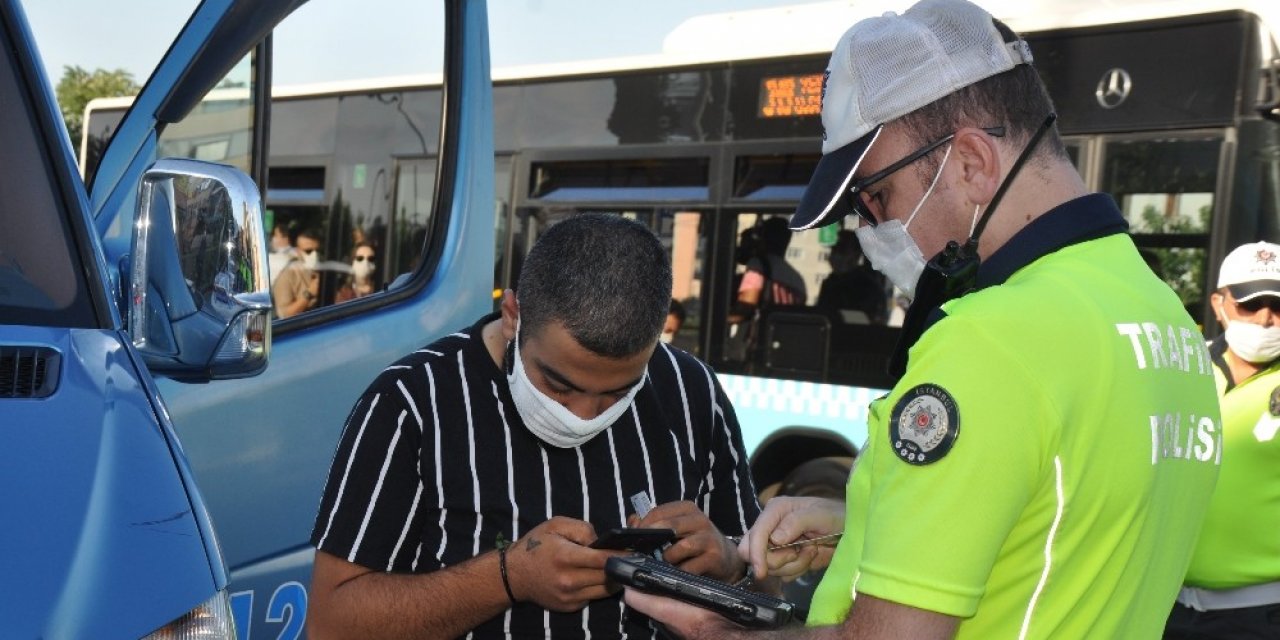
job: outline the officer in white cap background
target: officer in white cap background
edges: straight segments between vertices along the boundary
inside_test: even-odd
[[[1223,417],[1222,463],[1219,479],[1184,583],[1166,629],[1165,639],[1280,638],[1280,433],[1280,244],[1257,242],[1236,247],[1224,260],[1219,271],[1218,288],[1211,296],[1211,305],[1224,332],[1209,344]]]
[[[948,638],[1154,638],[1160,635],[1181,584],[1216,480],[1220,419],[1210,360],[1200,331],[1174,293],[1151,272],[1129,237],[1125,218],[1110,195],[1089,192],[1061,144],[1051,103],[1026,43],[983,9],[965,0],[922,0],[906,11],[860,20],[836,44],[824,79],[822,158],[790,223],[793,230],[816,229],[856,214],[859,243],[875,268],[913,299],[904,324],[898,383],[868,409],[869,438],[849,481],[846,503],[811,498],[774,498],[738,547],[757,575],[793,576],[813,566],[827,565],[807,618],[810,628],[771,632],[783,637],[930,640]],[[627,602],[687,638],[733,638],[752,633],[707,610],[628,588]],[[817,537],[842,531],[837,548],[819,547]],[[781,545],[814,538],[807,547]]]

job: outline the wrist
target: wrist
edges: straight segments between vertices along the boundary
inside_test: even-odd
[[[500,574],[504,591],[512,607],[519,603],[511,587],[507,561],[507,550],[510,545],[503,545],[498,548]]]

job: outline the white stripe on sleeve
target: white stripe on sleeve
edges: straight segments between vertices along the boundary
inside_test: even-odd
[[[369,500],[364,517],[351,550],[348,555],[347,561],[354,563],[363,538],[374,511],[396,448],[401,435],[401,428],[407,412],[402,411],[397,421],[397,428],[387,448],[382,467],[381,467],[378,479]]]
[[[318,546],[323,547],[328,536],[336,513],[343,498],[346,484],[367,424],[380,399],[380,394],[375,394],[365,415],[352,446],[336,496],[329,515],[329,519]]]
[[[423,421],[412,395],[404,385],[402,380],[397,380],[396,384],[414,416],[420,431],[423,429]],[[434,403],[434,390],[432,396]]]
[[[410,510],[407,516],[400,536],[389,558],[386,571],[393,571],[395,559],[398,555],[411,527],[423,490],[421,480],[419,480]]]

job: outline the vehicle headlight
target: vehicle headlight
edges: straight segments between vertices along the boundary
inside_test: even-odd
[[[161,628],[146,636],[142,640],[236,640],[237,636],[232,616],[228,593],[224,590],[217,593],[214,597],[198,606]]]

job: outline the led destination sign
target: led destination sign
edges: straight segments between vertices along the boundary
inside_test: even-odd
[[[765,77],[761,80],[758,115],[765,118],[785,118],[820,115],[821,103],[822,73]]]

